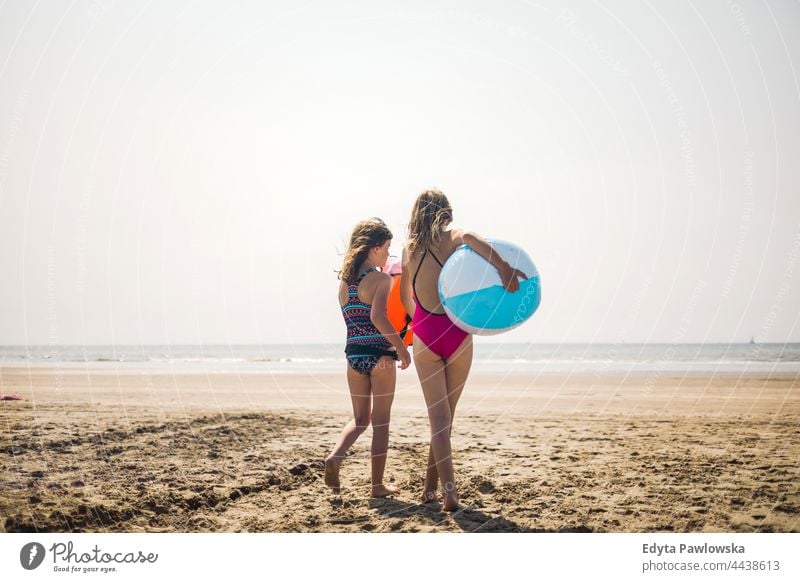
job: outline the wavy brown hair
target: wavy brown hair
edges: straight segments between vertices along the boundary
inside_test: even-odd
[[[430,249],[433,244],[439,241],[446,220],[453,221],[453,211],[446,196],[439,189],[430,189],[421,193],[416,200],[413,207],[408,227],[407,248],[410,255],[414,255],[418,250]]]
[[[374,217],[360,222],[355,226],[350,239],[349,245],[344,258],[342,268],[338,273],[338,278],[344,281],[349,285],[354,284],[361,265],[368,256],[370,249],[382,246],[387,240],[391,240],[393,236],[386,224],[379,218]]]

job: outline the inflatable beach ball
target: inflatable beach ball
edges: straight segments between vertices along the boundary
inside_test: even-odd
[[[438,287],[441,302],[447,314],[458,327],[471,334],[484,335],[495,335],[515,328],[531,317],[541,302],[539,272],[528,254],[517,245],[501,240],[487,239],[508,264],[529,276],[527,280],[519,280],[519,289],[515,292],[509,292],[503,286],[498,272],[492,265],[466,244],[459,246],[445,263],[439,276]]]
[[[392,284],[387,305],[387,316],[395,329],[401,337],[406,346],[411,346],[413,342],[412,323],[411,318],[407,313],[402,303],[400,295],[400,276],[402,273],[402,263],[400,258],[391,256],[381,271],[392,275]]]

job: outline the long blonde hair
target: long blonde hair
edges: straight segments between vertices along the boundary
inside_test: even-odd
[[[338,278],[350,285],[354,284],[360,267],[369,254],[370,249],[382,246],[387,240],[391,240],[393,236],[386,224],[379,218],[374,217],[360,222],[355,226],[350,239],[349,245],[344,258],[342,268],[338,273]]]
[[[421,193],[416,200],[413,207],[408,227],[407,248],[410,255],[414,255],[418,250],[430,249],[433,244],[439,242],[445,221],[453,219],[453,211],[446,196],[439,189],[430,189]]]

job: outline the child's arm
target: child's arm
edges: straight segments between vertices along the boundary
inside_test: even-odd
[[[412,317],[414,316],[415,305],[413,297],[413,287],[411,275],[409,274],[407,249],[404,247],[401,260],[402,268],[400,283],[400,298],[407,314]]]
[[[408,367],[410,360],[407,349],[403,341],[387,317],[387,309],[388,299],[391,288],[391,276],[381,272],[373,298],[370,318],[372,322],[378,330],[396,349],[400,358],[403,370]]]
[[[454,237],[458,242],[466,244],[496,268],[500,276],[503,286],[509,291],[516,292],[519,288],[519,283],[517,277],[528,278],[525,273],[511,267],[491,245],[488,241],[476,233],[468,231],[456,230],[454,233]]]

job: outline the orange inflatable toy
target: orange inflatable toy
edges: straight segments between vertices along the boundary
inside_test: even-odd
[[[391,256],[382,271],[392,276],[392,284],[388,300],[387,311],[388,318],[403,340],[406,346],[411,346],[413,342],[412,319],[407,313],[402,303],[400,295],[400,276],[402,272],[402,268],[401,259]]]

